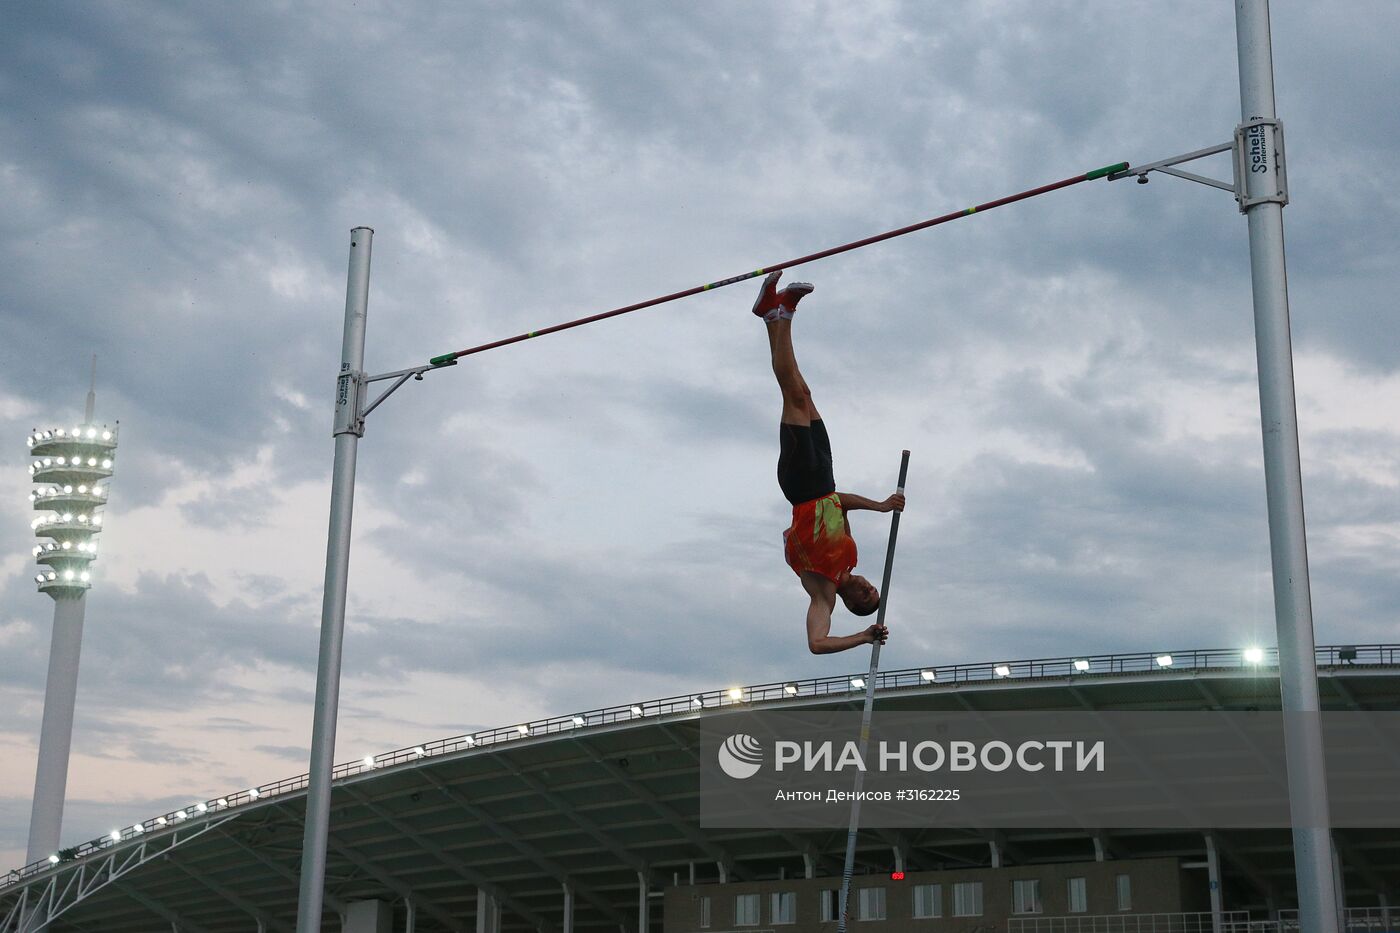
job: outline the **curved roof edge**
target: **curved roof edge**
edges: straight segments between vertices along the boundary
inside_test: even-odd
[[[575,734],[666,716],[692,716],[709,711],[806,700],[831,700],[864,692],[864,672],[732,687],[605,707],[462,734],[335,765],[331,780],[341,782],[388,767],[526,739]],[[1031,687],[1049,683],[1127,678],[1179,677],[1185,674],[1226,673],[1244,670],[1277,671],[1277,648],[1260,649],[1213,649],[1103,654],[927,666],[877,673],[876,691],[1003,684]],[[148,835],[180,830],[225,812],[304,791],[310,776],[306,773],[190,805],[60,851],[49,858],[8,871],[0,880],[0,889],[28,880],[57,864],[74,861]],[[1400,668],[1400,644],[1368,645],[1318,646],[1315,653],[1318,669]]]

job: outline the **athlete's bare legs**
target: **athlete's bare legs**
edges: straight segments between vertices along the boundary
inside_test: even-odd
[[[781,422],[804,427],[821,418],[813,403],[810,389],[798,366],[792,341],[792,314],[801,298],[812,291],[812,287],[804,283],[793,283],[779,293],[776,288],[776,282],[781,273],[772,273],[767,277],[753,312],[764,317],[768,336],[773,371],[782,394],[783,405]]]

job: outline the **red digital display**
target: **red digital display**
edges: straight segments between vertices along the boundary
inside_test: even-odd
[[[897,881],[901,881],[905,879],[905,873],[902,871],[891,871],[890,876],[891,880]]]

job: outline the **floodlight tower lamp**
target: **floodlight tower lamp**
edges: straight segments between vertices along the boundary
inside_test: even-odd
[[[94,537],[102,528],[101,508],[107,503],[106,484],[112,477],[117,440],[116,431],[105,426],[99,435],[91,424],[68,430],[34,432],[29,438],[30,454],[36,458],[30,469],[32,481],[39,485],[29,496],[35,510],[41,513],[31,524],[37,537],[49,539],[32,549],[36,562],[47,569],[37,587],[54,598],[75,597],[88,588],[88,567],[98,554]]]
[[[53,627],[27,849],[27,863],[43,860],[59,849],[73,726],[86,595],[91,585],[91,566],[97,557],[95,536],[100,533],[118,442],[118,425],[97,424],[94,419],[96,358],[81,424],[32,430],[26,441],[30,462],[31,504],[38,515],[30,525],[40,542],[30,550],[40,570],[34,577],[37,589],[54,600]]]

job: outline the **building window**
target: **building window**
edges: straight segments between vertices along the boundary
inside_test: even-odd
[[[1085,877],[1073,877],[1068,879],[1068,909],[1070,913],[1086,913],[1088,909],[1087,904],[1087,886]]]
[[[820,917],[822,922],[834,922],[838,920],[840,894],[838,889],[825,889],[820,892]]]
[[[1123,874],[1116,875],[1116,898],[1117,910],[1122,911],[1128,911],[1132,909],[1131,883],[1129,875]]]
[[[698,915],[698,926],[701,928],[709,928],[711,925],[711,900],[709,896],[700,896],[698,899],[697,911]]]
[[[983,915],[983,887],[982,882],[960,882],[953,885],[953,914],[958,917],[979,916]]]
[[[857,919],[864,921],[871,920],[886,920],[886,905],[885,888],[879,888],[860,888],[858,894],[858,910]]]
[[[749,894],[737,895],[735,899],[735,926],[757,926],[760,921],[759,915],[760,907],[760,895],[756,894]]]
[[[795,908],[796,894],[790,893],[772,893],[770,901],[771,923],[775,925],[795,923]]]
[[[1039,881],[1035,879],[1019,879],[1012,882],[1013,912],[1019,914],[1027,914],[1042,913],[1042,908],[1039,890]]]
[[[926,918],[942,918],[942,884],[918,884],[913,887],[913,917],[917,919]]]

